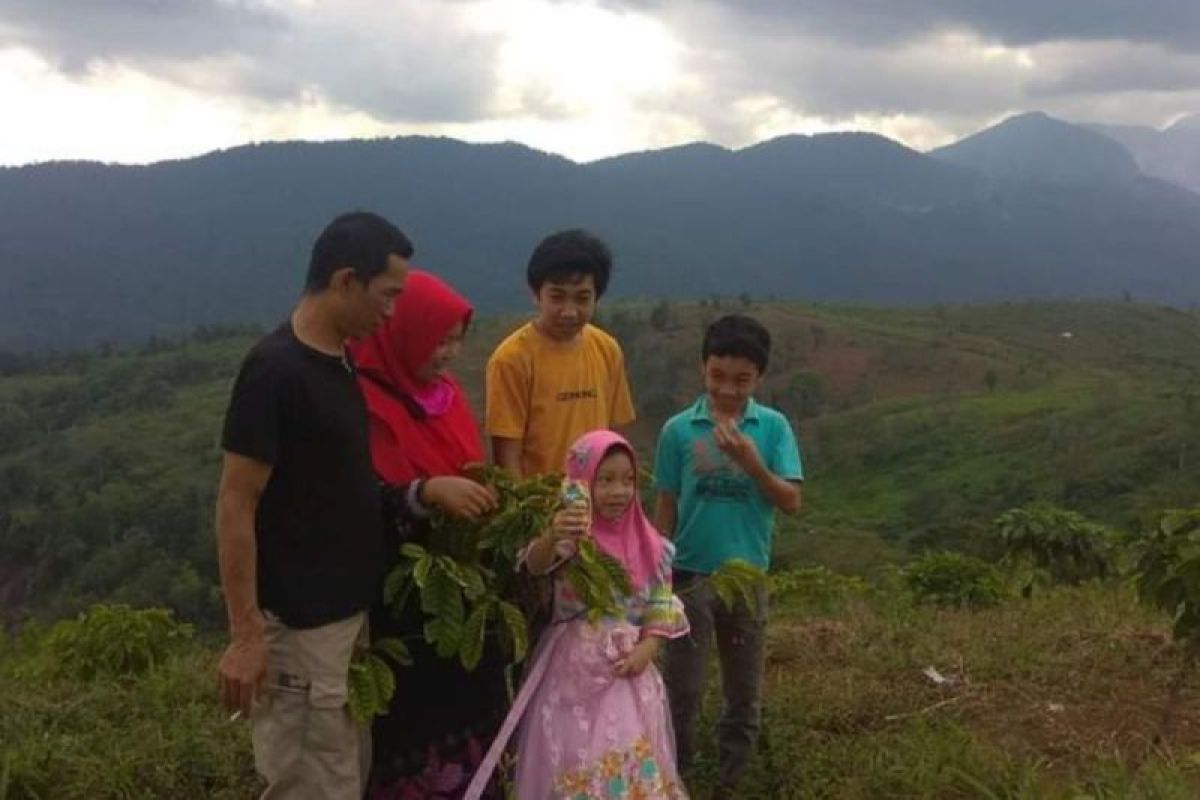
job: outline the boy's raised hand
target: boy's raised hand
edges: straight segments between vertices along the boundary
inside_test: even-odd
[[[753,476],[763,471],[765,467],[753,440],[739,430],[736,423],[731,421],[723,421],[717,423],[714,428],[714,438],[719,449],[724,453],[747,473]]]

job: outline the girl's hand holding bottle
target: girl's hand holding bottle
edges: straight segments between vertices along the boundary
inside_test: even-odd
[[[562,508],[554,515],[548,532],[556,542],[565,540],[573,543],[589,534],[591,519],[590,497],[586,485],[581,482],[568,480],[564,482],[561,497]]]
[[[555,514],[546,530],[531,543],[526,554],[526,564],[533,574],[544,574],[576,553],[579,540],[589,535],[591,522],[590,502],[586,486],[568,480],[564,485],[561,500],[561,507]]]
[[[568,540],[573,542],[586,536],[590,523],[590,513],[586,507],[569,507],[561,510],[554,515],[549,531],[550,535],[556,541]]]

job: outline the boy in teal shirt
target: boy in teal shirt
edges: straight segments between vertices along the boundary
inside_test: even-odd
[[[675,538],[675,584],[691,625],[691,635],[667,643],[665,675],[675,730],[679,769],[690,767],[695,751],[695,727],[700,708],[709,650],[715,634],[720,662],[724,705],[718,728],[719,760],[717,797],[732,795],[749,762],[760,729],[766,610],[765,588],[755,609],[742,602],[728,610],[704,578],[732,559],[743,559],[766,571],[769,565],[775,510],[796,514],[801,504],[802,467],[796,437],[783,414],[755,402],[753,396],[766,369],[770,350],[770,334],[759,322],[742,315],[728,315],[711,324],[704,337],[701,368],[706,392],[692,405],[666,422],[659,438],[654,471],[657,490],[655,521],[661,533]]]

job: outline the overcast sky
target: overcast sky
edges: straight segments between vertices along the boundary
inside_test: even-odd
[[[1165,126],[1182,115],[1200,112],[1200,0],[512,0],[0,0],[0,165],[73,157],[137,163],[191,155],[253,141],[439,134],[475,141],[514,140],[579,160],[700,140],[736,147],[781,134],[855,129],[879,132],[921,150],[945,143],[1020,111],[1039,110],[1073,121]]]

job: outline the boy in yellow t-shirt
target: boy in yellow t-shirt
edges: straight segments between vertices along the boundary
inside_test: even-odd
[[[601,240],[586,231],[572,229],[548,236],[533,250],[527,269],[527,279],[537,310],[536,318],[510,334],[493,352],[486,369],[486,421],[496,463],[517,477],[561,472],[569,445],[589,430],[625,426],[635,419],[621,348],[614,338],[589,323],[608,284],[612,263],[611,252]]]

